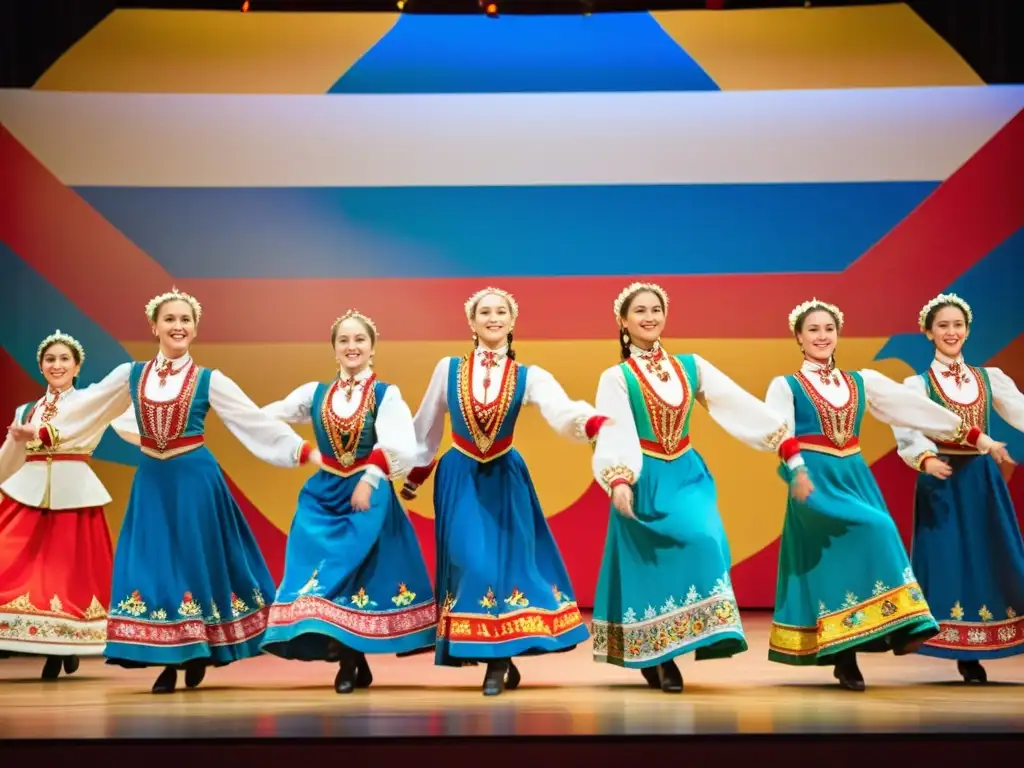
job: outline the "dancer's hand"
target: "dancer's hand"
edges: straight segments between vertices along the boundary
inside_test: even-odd
[[[791,482],[790,487],[791,496],[799,502],[804,502],[814,490],[814,487],[809,474],[805,468],[799,468],[796,472]]]
[[[418,486],[406,481],[405,481],[400,491],[401,498],[407,501],[413,501],[417,496],[417,492]]]
[[[319,467],[323,467],[322,453],[317,449],[313,449],[310,453],[308,458],[308,462],[315,465]]]
[[[939,479],[946,479],[952,475],[952,468],[947,462],[935,457],[928,457],[924,462],[922,469],[923,472]]]
[[[11,438],[17,442],[26,442],[36,437],[35,430],[31,425],[25,424],[20,424],[12,423],[8,428],[8,433]]]
[[[371,496],[374,487],[367,480],[363,479],[357,485],[351,497],[351,504],[354,510],[365,511],[369,509]]]
[[[989,450],[989,455],[1000,465],[1015,466],[1016,462],[1012,458],[1008,452],[1005,443],[998,442],[994,442]]]
[[[614,507],[620,514],[629,519],[636,519],[633,509],[633,490],[631,486],[625,483],[617,484],[612,490],[611,500]]]

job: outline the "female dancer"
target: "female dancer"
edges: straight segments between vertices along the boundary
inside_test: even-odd
[[[284,577],[271,611],[262,650],[288,659],[340,661],[334,690],[346,694],[373,681],[366,653],[404,653],[434,646],[436,608],[427,571],[418,542],[390,480],[400,475],[416,456],[416,440],[411,413],[397,387],[378,380],[371,367],[378,334],[373,320],[351,309],[332,326],[331,339],[340,373],[332,383],[309,382],[283,400],[264,407],[264,412],[293,424],[312,423],[322,458],[321,469],[304,484],[289,534]]]
[[[58,330],[40,343],[36,358],[48,388],[41,399],[19,407],[0,453],[0,571],[0,651],[46,656],[41,678],[55,680],[63,669],[69,675],[79,668],[79,656],[101,656],[106,638],[106,607],[109,603],[112,560],[111,540],[103,508],[112,499],[88,463],[103,434],[103,427],[82,434],[74,443],[59,439],[66,424],[65,406],[81,393],[74,387],[86,354],[81,343]]]
[[[767,393],[767,402],[788,420],[816,482],[816,490],[805,501],[789,500],[782,536],[774,618],[768,658],[783,664],[834,666],[834,675],[845,690],[862,691],[866,688],[855,657],[858,652],[910,653],[939,630],[922,593],[898,532],[870,470],[860,453],[859,436],[865,410],[886,424],[916,428],[947,441],[978,446],[983,451],[999,445],[954,414],[873,370],[850,372],[836,369],[834,353],[845,320],[839,308],[814,298],[794,308],[788,322],[805,359],[797,374],[773,379]]]
[[[935,443],[917,430],[894,428],[900,455],[908,465],[921,472],[917,479],[912,550],[912,563],[928,602],[950,613],[948,619],[939,621],[940,633],[919,649],[923,655],[956,660],[959,672],[967,683],[985,683],[988,677],[980,661],[1024,654],[1024,546],[1015,511],[1001,469],[1013,470],[1005,449],[995,449],[982,456],[978,449],[953,443]],[[998,368],[975,368],[965,363],[961,354],[974,317],[968,303],[954,294],[942,294],[925,304],[919,315],[920,328],[935,346],[935,357],[928,370],[905,380],[906,385],[962,418],[967,425],[987,432],[993,407],[1013,427],[1024,432],[1024,397],[1012,380]]]
[[[116,419],[115,429],[124,438],[142,448],[114,558],[111,607],[108,618],[105,655],[110,663],[126,667],[164,666],[152,689],[157,694],[175,690],[178,666],[184,666],[186,685],[191,688],[202,682],[207,664],[221,666],[258,654],[269,610],[264,597],[273,593],[273,581],[245,518],[231,494],[216,461],[204,443],[205,418],[211,406],[237,438],[256,456],[279,467],[320,461],[319,453],[287,426],[265,414],[224,374],[195,365],[188,352],[202,314],[198,300],[175,289],[152,299],[145,310],[160,351],[153,361],[122,364],[68,404],[67,422],[57,445],[78,445],[82,435],[95,433]]]
[[[519,312],[513,296],[495,287],[475,293],[464,305],[476,349],[464,357],[443,358],[438,364],[414,421],[418,442],[426,449],[405,482],[403,496],[410,500],[431,471],[444,431],[446,411],[451,416],[453,445],[438,462],[434,493],[437,557],[435,594],[441,601],[435,660],[438,665],[458,666],[482,660],[488,662],[482,692],[491,696],[516,687],[521,679],[510,657],[569,650],[588,637],[561,556],[545,519],[526,465],[513,444],[514,429],[523,405],[537,404],[544,419],[561,435],[583,441],[594,439],[604,421],[587,403],[570,401],[563,389],[545,369],[518,364],[512,347],[513,328]]]
[[[611,516],[595,600],[593,624],[595,660],[641,671],[650,686],[674,693],[683,691],[682,675],[673,658],[694,651],[698,660],[729,657],[747,648],[730,580],[731,554],[717,506],[715,483],[700,455],[690,445],[689,424],[694,402],[701,402],[717,422],[733,436],[757,450],[778,451],[795,470],[804,464],[782,418],[698,355],[668,355],[659,341],[667,319],[668,297],[662,288],[652,283],[632,283],[613,302],[624,362],[606,370],[600,378],[595,406],[615,422],[598,436],[592,465],[597,482],[610,494],[612,508],[620,514]],[[806,471],[796,471],[792,480],[792,492],[804,499],[812,487]]]

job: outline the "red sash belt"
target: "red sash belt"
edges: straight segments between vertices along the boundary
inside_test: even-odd
[[[643,453],[657,458],[670,459],[676,458],[686,452],[690,449],[690,437],[686,436],[682,438],[674,451],[670,453],[665,448],[660,442],[642,439],[640,441],[641,449]]]
[[[194,450],[205,444],[205,435],[197,435],[172,439],[161,444],[154,438],[147,436],[140,436],[140,446],[143,453],[154,458],[163,459],[172,458]]]
[[[949,455],[976,455],[981,452],[975,447],[954,442],[935,441],[937,453]]]
[[[360,470],[365,469],[369,462],[367,456],[360,458],[353,457],[350,462],[343,462],[332,456],[326,454],[322,454],[321,459],[323,466],[322,468],[333,474],[338,474],[342,476],[348,476]]]
[[[510,435],[487,446],[487,450],[483,451],[474,441],[453,432],[452,437],[453,445],[461,452],[481,462],[491,461],[503,455],[512,448],[514,436]]]
[[[827,436],[820,435],[808,435],[796,436],[800,449],[811,452],[824,453],[843,457],[857,454],[861,452],[859,438],[855,436],[848,439],[842,447],[837,446]]]

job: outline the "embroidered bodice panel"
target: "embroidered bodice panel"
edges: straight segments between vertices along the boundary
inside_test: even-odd
[[[157,374],[162,361],[158,358],[149,362],[133,364],[130,381],[131,391],[140,435],[153,439],[161,450],[172,441],[184,437],[191,437],[204,434],[206,417],[209,407],[209,391],[210,371],[197,366],[190,360],[180,363],[177,374],[162,381]]]

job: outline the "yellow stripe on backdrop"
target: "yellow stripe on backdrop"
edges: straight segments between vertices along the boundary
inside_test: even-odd
[[[983,85],[983,81],[947,43],[904,3],[863,7],[713,11],[676,11],[651,13],[661,26],[710,76],[722,90],[762,90]]]
[[[247,93],[322,94],[395,25],[398,13],[251,13],[206,11],[116,10],[65,53],[39,80],[34,88],[44,90],[161,93]]]
[[[701,407],[695,410],[692,425],[694,443],[715,476],[723,517],[736,563],[759,551],[779,534],[784,513],[786,490],[775,474],[775,457],[748,449],[718,427]],[[235,380],[258,405],[282,398],[307,381],[330,379],[334,370],[330,344],[196,344],[195,357],[203,365],[221,370]],[[529,408],[519,426],[516,443],[528,464],[546,513],[553,516],[576,501],[592,481],[589,448],[555,437],[534,408]],[[298,492],[311,470],[284,470],[267,465],[249,454],[214,415],[208,420],[208,444],[223,467],[259,509],[283,532],[289,529]],[[717,366],[750,392],[762,399],[772,377],[793,371],[800,360],[792,340],[672,340],[666,340],[666,348],[674,352],[696,352]],[[515,342],[521,362],[542,366],[556,376],[571,397],[593,401],[599,374],[616,361],[618,350],[615,340],[570,342],[554,341]],[[384,342],[377,352],[376,367],[380,378],[399,386],[413,413],[417,409],[437,360],[446,355],[466,350],[468,342]],[[844,368],[871,367],[901,382],[912,371],[900,361],[872,362],[887,338],[848,339],[842,341],[838,357]],[[115,498],[110,510],[112,534],[117,535],[132,470],[97,461],[97,472]],[[890,429],[867,416],[862,436],[863,456],[871,464],[895,447]],[[429,481],[412,507],[413,512],[432,518],[432,485]],[[154,351],[150,344],[126,344],[128,351],[138,359],[147,359]],[[296,428],[305,437],[313,436],[310,426]]]

